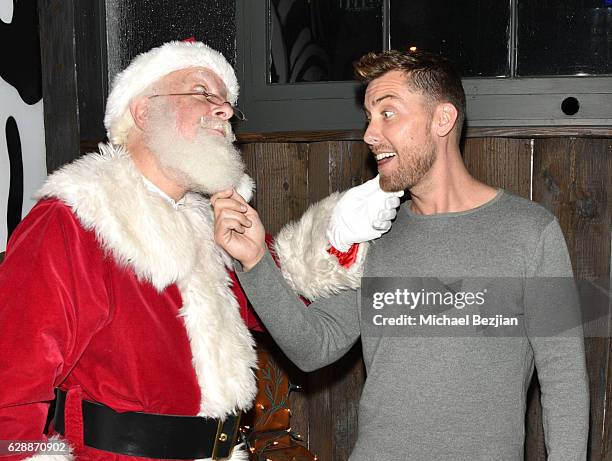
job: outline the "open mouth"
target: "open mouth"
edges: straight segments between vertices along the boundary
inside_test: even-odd
[[[387,158],[394,157],[396,156],[396,153],[392,152],[385,152],[381,153],[375,154],[375,159],[376,157],[377,162],[379,162]]]
[[[378,153],[374,154],[377,162],[377,165],[379,169],[388,163],[392,161],[395,156],[396,158],[396,153],[394,152],[380,152],[382,153]]]

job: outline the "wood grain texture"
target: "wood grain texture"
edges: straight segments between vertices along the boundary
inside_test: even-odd
[[[322,460],[346,460],[351,452],[356,440],[358,420],[358,404],[365,379],[365,371],[362,358],[361,347],[357,343],[340,361],[308,375],[308,387],[310,430],[309,449]]]
[[[367,145],[360,141],[338,141],[340,142],[328,143],[330,156],[329,169],[330,185],[331,191],[342,191],[360,184],[376,175],[376,165],[373,157]]]
[[[256,191],[253,202],[259,213],[266,230],[273,235],[277,233],[283,225],[290,221],[299,219],[307,207],[308,187],[307,178],[308,144],[270,143],[245,145],[242,150],[247,169],[255,181],[256,185]]]
[[[309,144],[308,169],[308,201],[310,205],[328,196],[333,190],[331,186],[330,175],[330,145],[335,144],[332,142],[315,142]]]
[[[541,396],[541,392],[537,374],[537,370],[535,370],[529,387],[526,396],[525,434],[524,451],[524,457],[525,461],[544,461],[548,458],[546,456],[545,439],[542,419]]]
[[[575,274],[578,279],[610,281],[610,227],[612,215],[611,207],[612,139],[569,139],[536,140],[534,152],[534,198],[555,214],[565,235]],[[610,451],[611,421],[610,404],[612,345],[609,337],[587,338],[585,342],[588,372],[590,381],[591,415],[589,461],[612,461],[612,455]]]
[[[463,151],[464,161],[469,172],[477,179],[491,186],[503,188],[522,197],[529,198],[530,188],[531,140],[503,138],[474,138],[465,140]]]

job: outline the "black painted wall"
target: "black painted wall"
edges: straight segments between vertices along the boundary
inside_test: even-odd
[[[234,64],[236,51],[235,40],[235,0],[177,0],[170,2],[163,0],[142,0],[138,1],[106,0],[106,6],[109,65],[111,74],[125,67],[135,55],[171,40],[180,40],[193,36],[198,40],[203,41],[224,54],[230,63]]]
[[[229,62],[234,64],[236,59],[235,30],[235,0],[175,0],[171,2],[163,0],[38,0],[43,70],[43,91],[45,103],[45,128],[47,148],[47,165],[49,173],[77,157],[86,145],[88,149],[96,142],[104,140],[103,117],[105,102],[113,77],[138,54],[170,40],[180,40],[192,37],[205,42],[225,55]]]

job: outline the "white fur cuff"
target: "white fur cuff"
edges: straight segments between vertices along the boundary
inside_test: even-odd
[[[274,249],[279,258],[283,275],[293,290],[312,301],[322,297],[328,297],[343,290],[359,288],[368,244],[360,244],[356,262],[348,268],[341,266],[336,257],[328,253],[329,243],[326,234],[332,212],[341,194],[334,193],[313,205],[307,210],[299,221],[290,223],[283,227],[275,240]]]

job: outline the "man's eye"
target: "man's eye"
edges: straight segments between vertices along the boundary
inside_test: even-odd
[[[208,93],[205,87],[201,86],[196,86],[193,90],[194,93],[196,93],[200,94],[204,96]]]
[[[391,111],[383,111],[382,114],[383,117],[388,119],[389,118],[393,116],[393,112]]]

